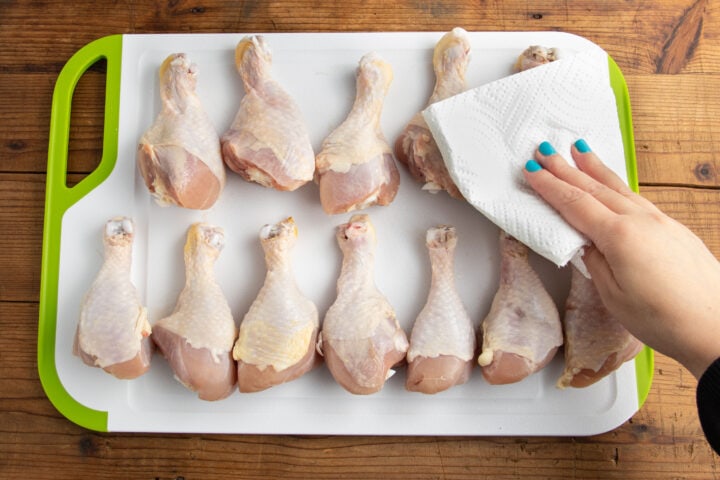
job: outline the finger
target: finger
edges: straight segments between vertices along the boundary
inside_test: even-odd
[[[603,302],[606,305],[614,303],[616,299],[622,297],[621,289],[610,266],[602,252],[593,244],[586,247],[582,258],[584,263]]]
[[[620,177],[603,163],[592,150],[584,139],[579,139],[571,146],[571,153],[574,160],[579,169],[597,181],[606,185],[616,191],[625,195],[634,193]]]
[[[564,219],[573,227],[593,240],[598,239],[604,225],[616,215],[613,211],[588,192],[557,177],[534,160],[529,160],[523,170],[524,176],[533,189],[548,203],[557,210]]]
[[[541,164],[545,168],[560,179],[590,194],[613,211],[617,213],[630,213],[637,210],[637,204],[629,199],[623,194],[604,184],[577,168],[572,167],[548,142],[541,143],[536,152],[536,157]]]
[[[598,284],[604,288],[610,285],[617,284],[612,271],[605,257],[595,244],[591,244],[585,247],[582,259],[597,288]]]
[[[592,178],[614,190],[640,206],[656,208],[651,202],[636,193],[612,170],[603,163],[591,149],[587,142],[583,139],[579,139],[571,146],[571,154],[578,168]]]

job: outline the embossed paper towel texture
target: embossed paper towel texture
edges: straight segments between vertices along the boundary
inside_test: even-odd
[[[559,266],[563,266],[577,254],[578,264],[583,264],[579,258],[587,239],[564,221],[556,211],[537,195],[525,181],[521,171],[540,143],[547,140],[572,164],[570,147],[578,138],[583,138],[607,165],[627,182],[624,152],[615,98],[610,83],[607,53],[598,48],[566,56],[554,62],[495,81],[431,105],[423,113],[440,149],[451,176],[466,199],[502,229]]]

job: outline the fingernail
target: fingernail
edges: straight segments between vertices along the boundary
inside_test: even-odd
[[[587,153],[592,151],[588,144],[587,143],[584,139],[578,139],[574,144],[579,153]]]
[[[540,170],[542,170],[543,167],[536,161],[531,159],[527,161],[525,165],[525,169],[529,172],[536,172]]]
[[[553,146],[549,143],[549,142],[545,141],[539,145],[538,149],[542,155],[549,156],[549,155],[553,155],[557,153]]]

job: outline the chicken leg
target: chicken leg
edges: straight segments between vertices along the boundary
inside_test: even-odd
[[[515,69],[518,71],[523,71],[555,61],[559,58],[559,53],[557,49],[534,45],[529,47],[520,54],[515,64]]]
[[[265,282],[240,325],[239,336],[233,350],[233,357],[238,363],[238,387],[241,392],[255,392],[298,378],[317,364],[316,344],[319,325],[318,312],[314,303],[304,296],[297,285],[291,269],[290,252],[296,241],[297,229],[293,218],[288,218],[275,225],[267,225],[262,228],[260,236],[267,267]]]
[[[327,214],[336,214],[360,210],[372,205],[386,205],[392,202],[398,190],[400,179],[393,153],[382,132],[380,122],[384,98],[392,80],[392,71],[391,66],[374,53],[369,53],[360,60],[356,82],[356,98],[351,111],[345,121],[326,138],[316,158],[316,172],[319,185],[321,205]]]
[[[528,248],[506,233],[501,231],[500,240],[501,259],[499,287],[493,299],[490,311],[482,323],[482,351],[478,359],[484,377],[490,384],[504,384],[517,382],[546,366],[552,359],[563,342],[562,328],[557,307],[528,261]]]
[[[435,193],[444,189],[454,198],[463,199],[462,195],[451,178],[439,149],[421,113],[417,112],[413,117],[397,139],[395,145],[395,153],[400,161],[406,165],[414,178],[424,184],[423,189]],[[434,49],[433,63],[436,79],[435,86],[427,105],[429,105],[462,92],[466,89],[465,76],[470,55],[470,43],[465,30],[456,27],[441,38]]]
[[[174,371],[176,379],[189,389],[198,393],[199,398],[205,400],[217,400],[227,397],[232,391],[236,382],[236,369],[231,353],[237,330],[228,303],[214,276],[213,267],[224,245],[224,234],[220,228],[197,222],[189,228],[184,253],[186,276],[185,285],[179,296],[174,312],[169,316],[161,319],[154,325],[152,338]]]
[[[399,325],[393,308],[388,301],[378,290],[374,282],[374,260],[376,241],[374,228],[367,215],[354,215],[348,223],[340,225],[336,231],[336,237],[343,255],[343,261],[337,285],[337,297],[325,316],[318,344],[318,350],[324,355],[326,363],[332,375],[340,385],[353,394],[370,394],[381,390],[385,382],[394,372],[389,369],[404,359],[408,346],[407,336]]]
[[[475,334],[472,322],[456,290],[453,263],[457,239],[455,228],[448,226],[440,226],[429,229],[426,236],[426,245],[429,251],[432,273],[432,281],[427,301],[416,320],[411,333],[409,350],[407,355],[408,365],[406,384],[407,390],[433,394],[447,389],[454,385],[465,383],[469,378],[472,369],[475,350]]]
[[[565,338],[564,352],[565,356],[565,368],[557,383],[558,388],[575,387],[586,387],[598,381],[614,371],[627,361],[635,357],[644,345],[628,332],[604,307],[593,281],[587,278],[575,267],[571,265],[572,271],[570,292],[566,302],[563,323]]]
[[[151,329],[147,316],[147,310],[140,302],[137,291],[130,278],[132,250],[134,235],[134,228],[132,220],[126,217],[116,217],[107,221],[104,232],[104,261],[101,268],[84,298],[73,345],[73,353],[81,358],[88,365],[102,368],[119,379],[132,379],[144,374],[149,369],[152,351],[152,345],[149,340]]]
[[[235,60],[245,91],[233,123],[221,138],[223,160],[228,166],[246,180],[280,190],[294,190],[313,179],[315,160],[313,149],[299,108],[291,97],[270,74],[272,54],[263,36],[250,36],[242,39],[236,47]]]
[[[171,204],[191,209],[208,209],[215,203],[224,186],[226,179],[224,166],[221,155],[219,138],[195,91],[197,67],[189,61],[185,54],[171,54],[160,66],[160,93],[162,104],[161,110],[151,127],[145,132],[140,140],[137,153],[137,163],[146,185],[158,204],[165,206]]]

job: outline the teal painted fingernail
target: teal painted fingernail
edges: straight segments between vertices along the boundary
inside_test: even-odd
[[[543,167],[536,161],[531,159],[527,161],[525,165],[525,169],[529,172],[536,172],[540,170],[542,170]]]
[[[574,144],[579,153],[587,153],[592,151],[588,144],[587,143],[584,139],[579,139]]]
[[[538,149],[542,155],[546,156],[553,155],[557,153],[553,146],[549,143],[549,142],[545,141],[539,145]]]

